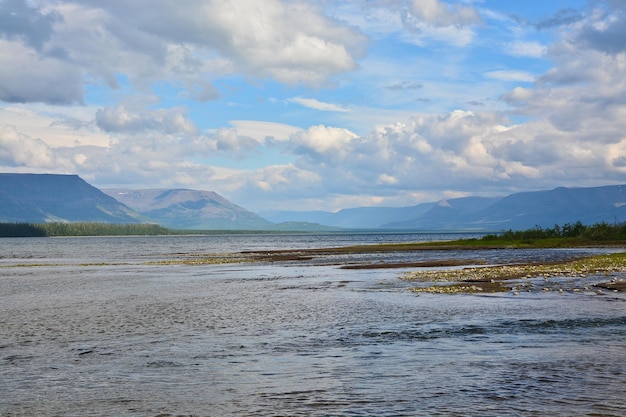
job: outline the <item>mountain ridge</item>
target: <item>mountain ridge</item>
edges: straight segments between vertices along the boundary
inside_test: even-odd
[[[175,229],[207,230],[218,229],[230,229],[234,230],[247,229],[264,229],[271,228],[272,223],[253,213],[231,202],[213,191],[193,190],[181,188],[177,189],[118,189],[103,189],[103,192],[123,203],[143,216],[152,220],[164,227]]]
[[[302,212],[304,216],[299,216],[297,212],[281,212],[269,213],[264,216],[275,223],[286,220],[297,221],[306,218],[327,226],[340,226],[357,223],[363,228],[458,231],[497,231],[511,229],[527,229],[535,227],[551,227],[557,224],[573,223],[579,221],[587,224],[621,222],[626,221],[626,185],[609,185],[596,187],[557,187],[551,190],[545,190],[515,193],[501,197],[480,197],[474,196],[448,199],[401,208],[383,207],[368,207],[344,209],[337,212]],[[391,213],[406,213],[411,211],[416,215],[410,218],[400,219],[385,222],[380,220],[389,218]],[[366,212],[379,213],[380,219],[371,219],[369,223],[363,221]]]
[[[486,232],[527,229],[535,227],[547,227],[580,221],[585,224],[626,222],[626,185],[613,185],[594,187],[559,187],[549,190],[514,193],[503,197],[487,197],[473,196],[448,199],[403,207],[359,207],[342,209],[336,212],[316,211],[280,211],[261,216],[231,202],[213,191],[156,188],[150,189],[97,189],[76,175],[0,173],[0,222],[24,222],[28,223],[61,222],[156,223],[162,226],[175,229],[204,230],[328,231],[351,230],[469,231]]]
[[[123,204],[92,186],[76,175],[42,174],[22,174],[0,173],[0,221],[7,222],[25,222],[40,223],[56,221],[61,222],[75,222],[84,221],[114,223],[140,223],[145,221],[141,216]]]

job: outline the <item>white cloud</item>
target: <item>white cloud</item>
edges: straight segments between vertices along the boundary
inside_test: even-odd
[[[236,157],[241,157],[255,150],[259,146],[259,142],[253,139],[239,134],[238,130],[231,128],[222,128],[212,135],[212,139],[216,141],[216,149],[220,151],[225,151]]]
[[[99,130],[95,125],[93,113],[95,109],[87,106],[64,108],[40,104],[36,105],[15,105],[8,107],[0,108],[0,124],[11,125],[19,132],[27,136],[38,138],[45,142],[47,146],[54,148],[72,146],[87,146],[91,145],[103,147],[108,147],[111,139],[109,135]]]
[[[264,143],[269,138],[278,141],[283,141],[288,140],[289,136],[301,130],[301,128],[285,124],[265,121],[249,120],[231,120],[230,123],[240,134],[254,139],[260,143]]]
[[[556,14],[557,20],[541,22],[545,30],[556,27],[557,42],[545,47],[526,32],[533,22],[520,22],[495,44],[506,47],[505,54],[523,58],[549,59],[554,67],[540,75],[540,60],[529,69],[483,71],[486,65],[501,69],[506,63],[469,65],[473,47],[448,53],[450,45],[463,46],[482,34],[478,12],[467,2],[388,0],[344,3],[333,7],[351,19],[334,20],[317,9],[329,3],[267,0],[189,2],[184,8],[174,0],[101,1],[86,0],[79,2],[46,2],[46,9],[19,2],[0,3],[0,23],[8,16],[1,7],[19,6],[41,26],[22,21],[12,27],[0,25],[0,100],[15,103],[0,109],[0,170],[76,173],[99,186],[186,187],[217,190],[253,211],[268,205],[284,208],[333,208],[377,204],[406,205],[453,196],[545,188],[561,185],[599,185],[626,180],[626,49],[623,42],[624,9],[621,1],[594,2],[589,14]],[[350,24],[356,25],[375,39],[392,40],[388,55],[378,53],[359,61],[368,39]],[[272,115],[273,108],[253,108],[252,101],[266,102],[268,96],[319,111],[304,111],[296,106],[282,106],[298,116]],[[343,98],[330,90],[318,97],[331,97],[325,102],[312,98],[316,92],[305,87],[268,91],[276,85],[270,78],[281,83],[320,87],[335,82]],[[182,105],[185,99],[208,101],[231,92],[229,114],[218,114],[220,103],[209,103],[193,108]],[[495,102],[500,93],[502,99],[488,111],[448,110],[471,102]],[[94,96],[108,90],[107,103],[67,107],[85,100],[85,91]],[[502,81],[524,85],[501,94]],[[416,52],[396,62],[395,50]],[[285,165],[266,161],[278,154]],[[357,69],[349,78],[335,78],[339,74]],[[503,14],[498,22],[512,22]],[[244,84],[256,85],[252,94]],[[486,42],[475,46],[483,53]]]
[[[315,85],[326,84],[337,74],[357,69],[356,59],[364,54],[367,40],[361,33],[327,17],[313,4],[278,0],[225,2],[220,0],[190,3],[182,7],[174,0],[101,1],[87,0],[79,3],[61,2],[46,5],[46,9],[24,6],[23,2],[2,3],[0,22],[8,23],[0,27],[0,67],[0,100],[15,102],[73,103],[83,101],[83,85],[86,80],[115,88],[119,86],[118,75],[126,76],[135,86],[148,90],[154,81],[166,81],[181,88],[186,97],[202,101],[215,99],[220,94],[212,83],[216,77],[234,73],[273,78],[281,83]],[[23,15],[25,7],[32,18],[11,26],[13,16]]]
[[[291,136],[289,141],[290,145],[295,147],[295,154],[314,154],[318,155],[325,154],[329,157],[333,158],[339,156],[338,153],[344,152],[352,140],[358,137],[355,133],[343,128],[328,127],[321,125],[313,126],[305,130],[297,132]]]
[[[398,179],[390,175],[384,174],[384,173],[379,175],[377,183],[379,184],[386,185],[391,185],[396,184],[398,183]]]
[[[582,43],[588,47],[612,54],[626,52],[626,3],[620,0],[615,0],[611,1],[606,1],[606,10],[596,9],[590,20],[584,22],[577,33],[575,40]]]
[[[410,12],[419,20],[433,26],[464,26],[473,25],[481,22],[479,15],[473,7],[469,6],[462,6],[458,4],[452,5],[436,0],[412,0],[410,6]]]
[[[531,74],[527,72],[523,71],[515,70],[496,70],[484,73],[487,78],[503,81],[531,82],[535,81],[535,77]]]
[[[53,150],[46,145],[42,140],[30,137],[18,132],[13,126],[5,125],[0,125],[0,168],[12,170],[21,167],[28,167],[37,171],[51,169],[57,170],[62,166],[67,169],[67,166],[58,160]]]
[[[542,58],[547,52],[547,47],[537,42],[521,41],[516,41],[511,43],[510,43],[505,46],[504,52],[513,56],[522,57]]]
[[[29,5],[28,2],[22,1],[8,0],[0,3],[0,35],[9,39],[16,39],[24,42],[36,50],[41,50],[44,44],[50,37],[53,31],[53,25],[61,20],[60,16],[54,12],[38,10],[38,9]]]
[[[317,110],[337,112],[349,112],[350,110],[344,107],[335,104],[322,102],[316,99],[310,98],[295,97],[287,100],[287,101],[299,104],[305,107],[311,108]]]
[[[64,104],[79,103],[83,101],[83,82],[80,69],[68,62],[54,57],[39,54],[34,50],[27,47],[19,41],[7,41],[0,38],[0,100],[13,103],[40,102],[55,104]]]
[[[97,125],[106,132],[122,132],[137,133],[149,130],[153,130],[169,134],[187,134],[191,135],[195,134],[199,131],[182,109],[160,109],[147,111],[135,106],[128,107],[124,104],[118,104],[117,106],[99,109],[96,113],[96,117]]]

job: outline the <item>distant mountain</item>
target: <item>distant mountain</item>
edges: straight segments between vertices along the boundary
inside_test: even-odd
[[[421,215],[437,204],[435,203],[426,203],[414,206],[397,208],[393,207],[365,207],[344,209],[337,212],[315,211],[283,211],[263,213],[264,218],[277,223],[284,222],[295,222],[306,221],[328,226],[342,228],[365,229],[373,229],[382,227],[390,222],[407,221]]]
[[[345,209],[334,213],[321,211],[293,212],[288,211],[269,213],[265,215],[270,221],[231,202],[214,192],[183,189],[109,189],[102,192],[75,175],[31,174],[18,174],[0,173],[0,222],[80,222],[133,223],[152,222],[173,229],[206,230],[329,231],[343,229],[389,229],[435,231],[490,231],[530,229],[536,226],[547,227],[580,221],[585,224],[626,222],[626,185],[585,188],[556,188],[552,190],[518,193],[499,198],[471,197],[449,199],[406,207],[366,207]]]
[[[205,191],[182,189],[104,189],[105,193],[136,211],[145,217],[165,227],[176,229],[214,230],[271,229],[272,223],[249,211],[232,203],[218,194],[210,191]]]
[[[442,200],[436,203],[426,203],[415,206],[400,208],[368,207],[346,209],[336,212],[280,212],[267,215],[270,220],[277,222],[307,220],[329,226],[359,228],[406,229],[414,230],[481,231],[519,230],[532,228],[536,226],[547,227],[580,221],[585,224],[622,222],[626,221],[626,185],[584,188],[570,188],[560,187],[552,190],[518,193],[499,198],[470,197]]]
[[[580,221],[584,224],[594,224],[603,221],[609,223],[626,221],[626,185],[584,188],[570,188],[560,187],[552,190],[512,194],[498,201],[486,209],[476,213],[473,220],[478,224],[493,224],[492,228],[501,224],[505,229],[526,229],[536,226],[547,227]]]
[[[142,222],[141,217],[131,209],[87,183],[76,175],[32,174],[0,173],[0,222],[26,222],[33,223],[56,222],[75,222],[138,223]]]
[[[479,230],[484,228],[484,225],[474,225],[475,221],[473,214],[486,209],[499,200],[498,198],[475,197],[464,197],[454,199],[442,200],[434,204],[427,210],[419,215],[407,220],[401,221],[397,220],[385,224],[381,227],[388,228],[413,229],[432,230],[455,230],[460,229],[473,230],[471,229]]]

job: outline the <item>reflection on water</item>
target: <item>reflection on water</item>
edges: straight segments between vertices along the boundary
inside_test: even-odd
[[[45,260],[64,265],[0,268],[0,415],[127,416],[187,415],[209,416],[240,415],[614,415],[626,415],[626,309],[624,294],[567,294],[487,295],[415,295],[404,290],[408,284],[398,279],[399,270],[342,270],[333,265],[309,266],[296,263],[265,265],[254,264],[149,266],[142,263],[173,252],[202,253],[256,249],[233,238],[220,245],[218,236],[209,238],[152,238],[63,239],[0,241],[2,265]],[[573,256],[573,251],[476,251],[474,255],[458,254],[463,259],[479,256],[491,263],[510,256],[520,258]],[[269,248],[280,247],[282,237],[255,236],[256,244]],[[311,247],[312,237],[293,238],[293,247]],[[119,264],[95,265],[97,259],[115,259]],[[412,255],[427,258],[456,255],[434,253]],[[336,241],[326,242],[317,237],[316,247],[332,246]]]

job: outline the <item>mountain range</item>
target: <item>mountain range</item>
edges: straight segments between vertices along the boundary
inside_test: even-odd
[[[529,229],[536,226],[547,227],[580,221],[585,224],[624,222],[626,218],[626,185],[615,185],[585,188],[556,188],[552,190],[517,193],[502,197],[468,197],[449,199],[406,207],[367,207],[349,208],[335,212],[319,211],[286,211],[267,213],[262,217],[231,202],[214,192],[182,189],[107,189],[102,191],[92,186],[76,175],[30,174],[0,173],[0,222],[27,222],[31,223],[54,222],[156,223],[167,228],[197,230],[266,230],[319,231],[351,229],[444,231],[492,231]]]
[[[156,223],[162,226],[175,229],[208,230],[239,229],[262,230],[272,228],[274,224],[249,211],[234,204],[214,192],[178,189],[159,189],[133,190],[117,189],[107,190],[108,194],[94,187],[75,175],[0,173],[0,222],[18,223],[73,222],[134,223]]]
[[[219,229],[247,229],[254,230],[271,228],[272,223],[249,211],[227,200],[215,192],[183,189],[104,189],[103,192],[134,210],[146,219],[150,219],[164,227],[176,229],[206,230]]]
[[[0,222],[22,222],[33,223],[56,222],[83,222],[126,223],[139,223],[145,220],[136,212],[92,186],[76,175],[34,174],[24,174],[0,173]]]
[[[401,208],[369,207],[346,209],[335,212],[312,211],[308,212],[293,212],[285,211],[265,214],[265,218],[276,222],[306,218],[310,221],[337,227],[355,228],[464,231],[492,231],[529,229],[536,226],[547,227],[580,221],[585,224],[624,222],[626,218],[626,184],[586,188],[571,188],[559,187],[552,190],[516,193],[503,197],[468,197],[449,199]]]

